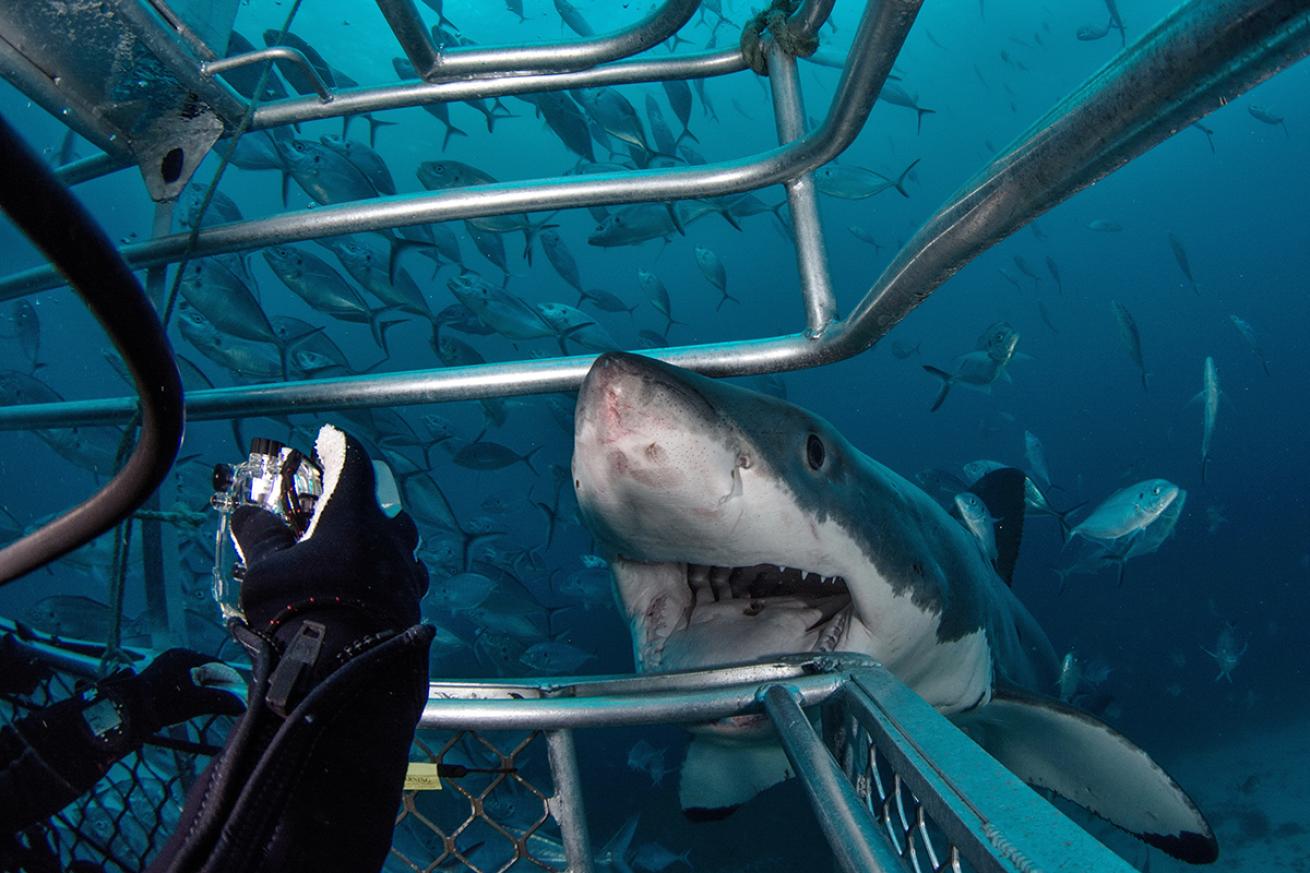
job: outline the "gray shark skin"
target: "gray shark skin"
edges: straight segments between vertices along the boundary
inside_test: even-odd
[[[610,352],[599,357],[580,388],[575,418],[574,484],[582,516],[610,560],[621,608],[630,623],[638,671],[678,670],[809,651],[850,651],[871,655],[922,697],[953,720],[1025,781],[1053,790],[1169,853],[1193,862],[1214,861],[1218,849],[1207,823],[1181,789],[1140,750],[1094,718],[1038,695],[1055,687],[1059,662],[1045,633],[984,558],[973,537],[922,490],[854,448],[828,422],[786,401],[713,380],[643,356]],[[680,798],[688,814],[719,815],[789,775],[786,761],[756,720],[742,719],[702,726],[684,764]]]

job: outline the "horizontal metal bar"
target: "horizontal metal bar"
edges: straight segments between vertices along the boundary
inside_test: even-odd
[[[774,685],[765,688],[762,697],[764,707],[777,730],[785,753],[805,789],[811,807],[840,867],[850,873],[900,873],[904,868],[850,782],[816,734],[801,708],[802,702],[794,688]]]
[[[576,698],[526,699],[429,699],[418,725],[423,729],[512,730],[532,729],[549,730],[658,724],[685,724],[709,722],[726,717],[760,711],[756,683],[696,691],[655,691],[638,694]],[[839,689],[845,681],[846,673],[797,677],[789,682],[806,706],[821,703]]]
[[[520,699],[526,697],[589,697],[642,694],[657,691],[698,691],[729,686],[789,681],[806,675],[844,673],[880,666],[867,655],[840,652],[828,654],[803,654],[782,656],[767,660],[664,673],[622,674],[603,676],[510,678],[493,680],[452,680],[429,683],[429,696],[435,699]]]
[[[739,50],[682,54],[660,59],[640,59],[619,61],[578,72],[511,75],[433,83],[413,83],[337,90],[330,105],[311,98],[300,97],[262,103],[256,109],[250,129],[264,129],[355,114],[413,107],[438,102],[453,102],[494,97],[648,82],[670,79],[688,79],[723,75],[747,69]]]
[[[700,0],[667,0],[644,18],[630,26],[608,34],[564,42],[521,45],[452,47],[438,50],[418,16],[412,0],[376,0],[421,78],[430,82],[462,76],[480,76],[527,72],[559,72],[585,69],[603,63],[637,54],[667,39],[685,24],[700,4]]]
[[[333,100],[332,91],[302,52],[292,47],[279,45],[205,62],[200,65],[201,76],[210,79],[230,70],[266,61],[284,60],[296,64],[311,80],[313,86],[321,101],[326,102]]]
[[[95,179],[134,165],[129,157],[101,152],[85,158],[77,159],[54,169],[56,178],[63,184],[71,186]]]

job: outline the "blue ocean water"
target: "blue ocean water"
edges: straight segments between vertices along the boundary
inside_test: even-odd
[[[781,377],[788,396],[829,420],[856,445],[903,476],[986,458],[1024,466],[1026,430],[1046,447],[1053,506],[1090,508],[1119,487],[1158,476],[1189,492],[1176,532],[1156,553],[1130,560],[1121,585],[1112,570],[1069,577],[1062,591],[1054,571],[1073,560],[1052,520],[1030,517],[1014,587],[1059,649],[1108,668],[1097,687],[1106,719],[1173,767],[1203,749],[1221,748],[1304,719],[1310,678],[1298,652],[1310,614],[1310,512],[1304,451],[1310,374],[1302,351],[1310,306],[1302,290],[1310,261],[1305,100],[1310,83],[1302,63],[1202,119],[1212,134],[1190,127],[976,258],[869,352],[842,363]],[[827,254],[841,313],[850,311],[904,241],[979,168],[1121,50],[1119,35],[1081,41],[1076,31],[1105,22],[1103,0],[925,5],[895,66],[901,83],[931,115],[882,102],[838,164],[894,177],[916,159],[902,198],[893,188],[865,200],[821,199]],[[530,675],[526,646],[554,636],[586,657],[575,672],[606,673],[632,669],[627,628],[605,593],[605,571],[582,563],[595,550],[564,482],[553,542],[536,502],[552,503],[558,487],[550,468],[568,469],[573,440],[562,397],[510,399],[504,424],[491,423],[476,402],[395,410],[423,440],[439,415],[455,436],[431,451],[431,472],[466,528],[505,531],[480,557],[502,571],[498,595],[530,608],[538,638],[502,640],[471,616],[430,603],[430,617],[464,641],[433,660],[434,676]],[[667,319],[649,303],[637,271],[657,274],[673,298],[669,345],[791,334],[804,324],[795,259],[786,229],[769,212],[741,219],[741,231],[711,214],[667,239],[608,249],[587,245],[597,218],[576,208],[549,219],[578,262],[585,287],[609,290],[635,309],[629,314],[581,306],[622,348],[643,349],[642,329],[662,333]],[[376,146],[402,193],[422,191],[415,172],[423,160],[460,160],[504,181],[569,173],[578,162],[524,101],[508,97],[493,133],[467,104],[449,106],[458,134],[442,149],[442,125],[418,107],[380,113]],[[42,324],[36,376],[67,399],[122,395],[126,388],[100,351],[109,345],[75,296],[63,288],[29,297]],[[2,501],[19,529],[73,504],[103,479],[62,459],[33,433],[0,434]],[[693,146],[710,162],[776,146],[766,81],[743,73],[708,82],[692,108]],[[372,5],[306,4],[290,29],[365,87],[394,82],[394,39]],[[1004,319],[1021,335],[1008,380],[983,393],[956,388],[937,412],[928,410],[940,385],[921,365],[949,368],[987,326]],[[552,3],[526,0],[524,21],[497,2],[446,0],[445,13],[469,40],[490,44],[567,38]],[[0,591],[0,615],[49,617],[51,595],[106,599],[105,551],[89,563],[60,562]],[[257,253],[248,259],[264,312],[321,325],[360,372],[381,356],[366,326],[327,319],[290,294]],[[204,511],[207,467],[242,457],[227,422],[190,422],[178,479],[161,493],[161,504]],[[75,189],[113,237],[126,243],[149,238],[154,210],[135,171],[123,171]],[[171,589],[188,604],[198,641],[215,644],[205,562],[213,522],[172,532],[183,558],[168,564]],[[518,233],[506,234],[510,291],[533,303],[579,301],[537,246],[529,265]],[[623,764],[636,732],[594,740],[586,775],[661,799],[667,817],[673,776],[654,787]],[[1259,810],[1273,831],[1287,819],[1246,792],[1186,784],[1201,794],[1226,846],[1264,838],[1240,827],[1242,810]],[[248,219],[282,213],[278,173],[228,167],[219,186]],[[403,316],[387,335],[391,355],[375,372],[437,368],[428,320]],[[0,111],[53,160],[64,133],[60,122],[4,84]],[[1201,477],[1202,406],[1188,403],[1201,389],[1205,358],[1214,358],[1223,394],[1204,483]],[[555,355],[558,342],[456,334],[492,362]],[[411,252],[400,261],[436,312],[454,301],[445,283],[458,272]],[[479,436],[533,457],[492,471],[461,467],[452,456]],[[839,71],[804,62],[800,71],[808,116],[823,118]],[[637,20],[647,4],[575,1],[597,33]],[[235,26],[252,41],[283,24],[288,3],[242,5]],[[821,36],[824,53],[843,53],[862,7],[842,1]],[[1173,3],[1143,0],[1121,9],[1129,43],[1170,11]],[[1110,301],[1130,310],[1139,330],[1148,391],[1123,343]],[[694,261],[697,245],[719,254],[735,301],[722,302]],[[5,223],[0,238],[7,273],[41,263],[29,244]],[[174,346],[219,386],[243,383],[198,353],[171,325]],[[618,88],[640,112],[652,96],[676,133],[679,125],[661,86]],[[1244,652],[1228,678],[1208,655],[1227,627]],[[464,266],[499,284],[500,276],[457,222]],[[717,45],[733,45],[749,5],[725,0]],[[433,580],[450,575],[448,536],[427,530]],[[291,440],[305,446],[321,419],[365,428],[357,419],[297,414]],[[32,372],[30,349],[0,340],[0,368]],[[1241,765],[1212,779],[1236,786],[1277,769],[1273,762]],[[342,132],[340,120],[305,123],[294,135],[307,141]],[[694,18],[685,35],[699,48],[712,38],[713,13]],[[254,418],[242,433],[288,437],[286,423]],[[683,738],[673,730],[650,736],[675,764]],[[140,574],[129,575],[126,612],[145,609]],[[1268,371],[1232,323],[1234,315],[1254,328]],[[626,811],[601,811],[594,833],[613,831]],[[211,155],[194,179],[208,185],[219,164]],[[424,453],[393,441],[390,449],[421,465]],[[293,183],[288,208],[314,206]],[[770,206],[785,198],[776,186],[757,193]],[[1180,244],[1194,283],[1184,273],[1170,239]],[[880,248],[855,237],[852,225],[868,231]],[[301,244],[336,266],[327,249]]]

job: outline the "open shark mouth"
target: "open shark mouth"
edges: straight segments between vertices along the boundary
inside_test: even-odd
[[[613,564],[623,594],[625,578],[639,576],[646,593],[644,610],[640,604],[628,604],[641,666],[645,669],[677,670],[751,660],[775,655],[834,651],[846,637],[854,614],[852,600],[845,578],[770,564],[729,567],[690,563],[641,563],[620,558]],[[658,591],[651,596],[650,584],[658,578]]]

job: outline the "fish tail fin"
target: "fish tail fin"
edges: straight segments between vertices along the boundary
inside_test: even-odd
[[[686,231],[677,213],[673,202],[665,201],[664,205],[675,228],[681,236],[686,236]]]
[[[405,252],[414,248],[423,248],[430,249],[434,248],[433,244],[423,240],[416,240],[397,237],[392,237],[388,262],[388,281],[394,284],[397,272],[399,258]]]
[[[723,291],[721,300],[719,302],[716,307],[716,312],[720,310],[723,304],[730,300],[739,304],[742,302],[740,299]]]
[[[1063,511],[1057,511],[1052,508],[1052,515],[1057,521],[1060,527],[1063,542],[1066,543],[1071,539],[1072,526],[1068,519],[1069,515],[1085,505],[1086,501],[1083,501]]]
[[[742,228],[734,216],[733,216],[729,207],[720,207],[715,210],[727,223],[737,231],[741,232]]]
[[[922,120],[924,115],[929,114],[935,114],[936,110],[918,107],[916,107],[915,110],[917,114],[917,127],[916,132],[921,133]]]
[[[528,451],[528,452],[521,456],[521,459],[535,475],[539,475],[539,471],[534,467],[531,460],[534,455],[541,450],[545,446],[539,445]]]
[[[378,317],[389,310],[389,307],[382,307],[371,311],[370,328],[375,341],[384,354],[384,360],[390,359],[390,355],[386,335],[389,329],[403,322],[406,319],[393,319],[379,322]]]
[[[908,199],[909,195],[903,186],[905,180],[908,175],[920,161],[921,159],[917,158],[907,166],[898,177],[894,184],[895,189],[904,197]]]
[[[935,412],[942,406],[954,382],[954,376],[951,374],[932,365],[922,365],[924,370],[942,380],[942,385],[936,398],[930,408],[930,412]]]
[[[467,133],[452,124],[447,124],[446,131],[442,143],[442,151],[445,151],[452,136],[455,135],[459,135],[467,137]]]
[[[679,144],[685,138],[691,139],[693,142],[700,143],[700,141],[691,131],[689,127],[684,127],[683,132],[675,139],[675,145]]]
[[[371,115],[366,113],[364,117],[369,126],[369,142],[370,148],[375,147],[377,132],[379,128],[387,126],[394,126],[398,123],[388,121],[378,120]]]

